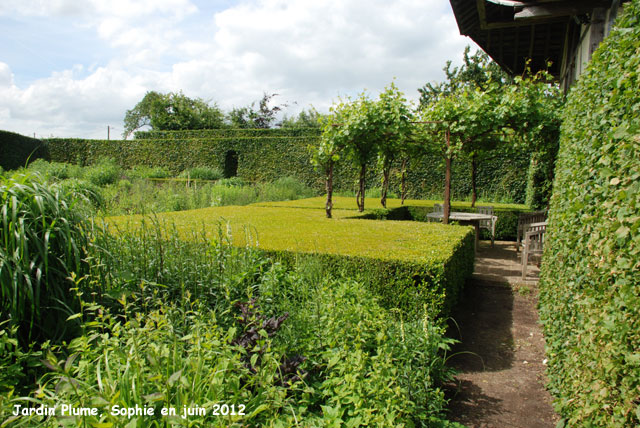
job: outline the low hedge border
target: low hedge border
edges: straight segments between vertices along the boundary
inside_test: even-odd
[[[380,304],[387,309],[397,309],[411,318],[419,317],[426,313],[430,319],[447,319],[458,300],[466,279],[473,273],[475,253],[473,234],[468,232],[460,242],[452,255],[443,263],[435,263],[431,264],[397,260],[393,261],[366,257],[357,257],[323,253],[310,254],[287,251],[276,251],[262,250],[267,256],[288,266],[296,266],[303,258],[312,258],[319,262],[328,270],[342,272],[366,283],[379,298]]]

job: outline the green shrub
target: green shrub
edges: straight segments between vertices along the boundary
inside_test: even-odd
[[[9,397],[11,396],[16,387],[20,386],[24,382],[25,374],[22,365],[26,355],[22,350],[19,345],[17,336],[18,332],[17,326],[11,326],[8,319],[0,322],[0,397]],[[0,398],[0,410],[4,407],[3,399]]]
[[[77,167],[74,168],[69,164],[57,162],[49,162],[41,158],[29,163],[28,171],[41,174],[44,178],[49,179],[51,178],[59,180],[70,178],[72,174],[72,169],[79,170]]]
[[[221,170],[217,168],[208,167],[204,166],[198,167],[193,167],[183,171],[180,173],[179,177],[184,178],[188,178],[196,180],[210,180],[214,181],[223,178],[223,174]]]
[[[540,312],[547,343],[549,386],[556,398],[555,403],[567,426],[600,427],[628,427],[640,425],[640,163],[640,129],[637,109],[640,104],[640,0],[625,3],[624,11],[611,33],[594,53],[592,61],[570,93],[561,132],[561,139],[540,281]]]
[[[230,178],[225,178],[218,180],[216,184],[219,185],[223,185],[228,187],[239,186],[243,186],[248,185],[239,177],[232,177]]]
[[[211,187],[211,191],[212,201],[210,206],[244,205],[247,205],[256,202],[258,199],[258,189],[252,186],[232,186],[217,184]]]
[[[116,164],[114,160],[107,158],[103,158],[96,164],[85,168],[84,179],[97,186],[103,186],[116,183],[121,175],[121,168]]]
[[[103,194],[104,190],[100,187],[87,181],[71,178],[59,182],[59,186],[63,193],[72,195],[76,200],[76,204],[82,207],[86,207],[88,211],[95,211],[95,209],[100,209],[104,207],[105,201]],[[87,202],[90,204],[87,206]]]
[[[57,339],[64,335],[66,324],[64,320],[77,305],[76,295],[71,289],[76,286],[69,278],[74,274],[80,278],[87,270],[86,253],[89,242],[85,220],[77,206],[77,200],[71,195],[63,193],[59,186],[48,184],[35,176],[17,174],[0,180],[0,243],[0,278],[1,320],[10,319],[13,326],[17,326],[22,345],[26,345],[32,340]]]

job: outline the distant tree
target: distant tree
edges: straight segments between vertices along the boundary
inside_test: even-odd
[[[281,124],[276,123],[278,113],[284,108],[289,105],[285,104],[270,106],[271,100],[279,94],[268,94],[265,92],[262,97],[257,103],[257,110],[255,101],[248,106],[238,108],[234,108],[226,115],[227,123],[233,128],[250,128],[267,129]]]
[[[238,129],[255,128],[255,127],[252,121],[252,116],[253,110],[250,109],[250,107],[241,107],[237,108],[234,108],[226,114],[226,122],[231,128]]]
[[[123,137],[127,138],[130,134],[144,126],[149,126],[154,130],[177,130],[214,129],[224,127],[224,115],[216,104],[211,105],[199,98],[191,99],[180,92],[163,94],[153,91],[146,93],[142,100],[132,109],[126,112],[124,120],[124,130]]]
[[[485,90],[491,82],[500,86],[513,83],[513,78],[503,71],[500,66],[491,59],[487,54],[480,50],[471,55],[469,46],[466,46],[463,56],[463,62],[462,66],[452,68],[452,61],[447,61],[443,70],[446,76],[445,81],[428,83],[418,90],[420,94],[420,104],[422,108],[426,108],[441,96],[446,96],[462,87]]]
[[[124,128],[123,137],[126,139],[133,132],[145,126],[151,126],[152,106],[155,102],[159,102],[162,98],[162,94],[154,91],[148,91],[141,101],[137,103],[134,108],[126,112],[124,120]]]
[[[312,107],[308,110],[302,110],[297,116],[287,117],[286,114],[281,123],[281,127],[290,129],[295,128],[321,128],[320,120],[322,115],[314,108]]]

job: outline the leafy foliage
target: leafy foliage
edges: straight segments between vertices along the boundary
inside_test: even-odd
[[[550,387],[556,398],[555,405],[568,426],[619,427],[639,426],[640,422],[640,243],[640,128],[638,124],[640,48],[640,0],[627,3],[615,27],[594,54],[591,62],[570,94],[562,126],[559,157],[549,217],[548,237],[545,244],[541,277],[540,311],[548,346]]]
[[[297,116],[287,117],[286,114],[281,123],[281,127],[285,129],[293,129],[317,128],[321,127],[320,122],[322,116],[315,108],[311,107],[310,109],[300,111]]]
[[[382,92],[376,105],[378,112],[379,130],[379,138],[377,145],[378,162],[382,173],[382,184],[381,205],[386,208],[386,202],[390,179],[390,170],[395,159],[408,154],[407,148],[409,136],[413,127],[411,122],[413,118],[413,114],[404,96],[393,83]]]
[[[97,186],[103,186],[115,183],[120,177],[122,172],[121,168],[112,158],[100,158],[97,163],[87,168],[83,175],[84,178],[91,183]]]
[[[224,126],[224,114],[215,104],[211,105],[199,98],[192,99],[181,93],[171,93],[163,94],[150,90],[133,109],[127,110],[124,120],[124,130],[123,137],[126,138],[135,131],[145,126],[149,126],[154,130],[186,130],[220,128]]]
[[[451,68],[452,62],[449,60],[443,70],[446,76],[444,81],[436,83],[428,83],[418,90],[420,94],[420,103],[423,108],[427,108],[438,99],[444,96],[448,96],[460,89],[466,87],[466,88],[483,90],[487,89],[489,85],[497,83],[502,86],[513,83],[513,78],[503,71],[499,65],[492,60],[486,53],[479,49],[472,55],[470,55],[470,47],[466,45],[463,57],[463,66]]]
[[[444,338],[444,327],[426,317],[404,318],[382,308],[363,282],[347,278],[337,271],[329,274],[315,258],[302,258],[288,268],[250,248],[233,247],[223,233],[213,242],[196,232],[190,242],[181,240],[175,230],[148,223],[144,227],[115,235],[98,230],[94,269],[85,281],[102,284],[106,293],[88,294],[89,298],[102,297],[102,301],[85,300],[73,318],[82,321],[83,334],[67,344],[44,347],[44,364],[48,372],[38,379],[38,387],[27,397],[0,398],[2,414],[10,414],[14,404],[56,406],[97,407],[100,415],[64,418],[57,411],[55,416],[41,417],[36,415],[11,417],[4,422],[13,426],[59,426],[61,422],[105,426],[160,426],[169,423],[179,426],[398,426],[449,427],[444,415],[445,400],[441,385],[453,376],[444,363],[453,340]],[[245,415],[213,416],[212,405],[222,402],[245,406]],[[126,417],[110,414],[114,406],[137,407],[154,409],[154,415]],[[181,418],[182,407],[205,406],[206,414]],[[11,351],[11,344],[0,329],[0,346]],[[13,369],[12,363],[0,358],[1,374]],[[176,408],[177,416],[161,416],[161,407]]]
[[[270,106],[271,100],[279,94],[267,94],[266,91],[258,102],[258,109],[255,108],[255,102],[248,106],[232,109],[227,115],[226,119],[230,126],[235,129],[253,128],[262,129],[267,129],[275,126],[278,113],[287,106],[287,104]]]
[[[199,166],[201,167],[195,167],[189,168],[183,171],[179,175],[179,177],[186,178],[201,180],[217,180],[222,178],[223,174],[221,170],[216,168],[205,167]]]
[[[8,177],[0,177],[0,276],[0,296],[1,302],[0,321],[10,320],[10,327],[17,327],[19,337],[23,346],[32,340],[61,339],[69,325],[64,322],[77,305],[76,294],[72,290],[76,285],[69,279],[72,273],[81,275],[88,270],[86,259],[88,243],[84,218],[77,209],[75,199],[72,195],[64,194],[59,187],[42,182],[37,176],[15,174]]]
[[[390,171],[393,160],[400,152],[410,131],[412,114],[403,95],[393,83],[381,93],[378,100],[371,100],[364,92],[355,100],[348,99],[342,100],[331,107],[331,115],[323,119],[323,132],[320,144],[314,148],[312,163],[324,171],[326,179],[327,201],[326,207],[327,217],[331,217],[331,199],[334,165],[341,155],[350,160],[358,172],[358,185],[356,195],[356,199],[360,212],[364,211],[367,175],[367,167],[378,156],[382,172],[382,195],[381,202],[384,208],[389,185]]]

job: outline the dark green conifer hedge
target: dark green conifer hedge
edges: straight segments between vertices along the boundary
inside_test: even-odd
[[[30,162],[38,158],[47,156],[42,141],[37,139],[24,136],[16,133],[0,130],[0,168],[6,170],[10,170],[25,166],[27,162]]]

